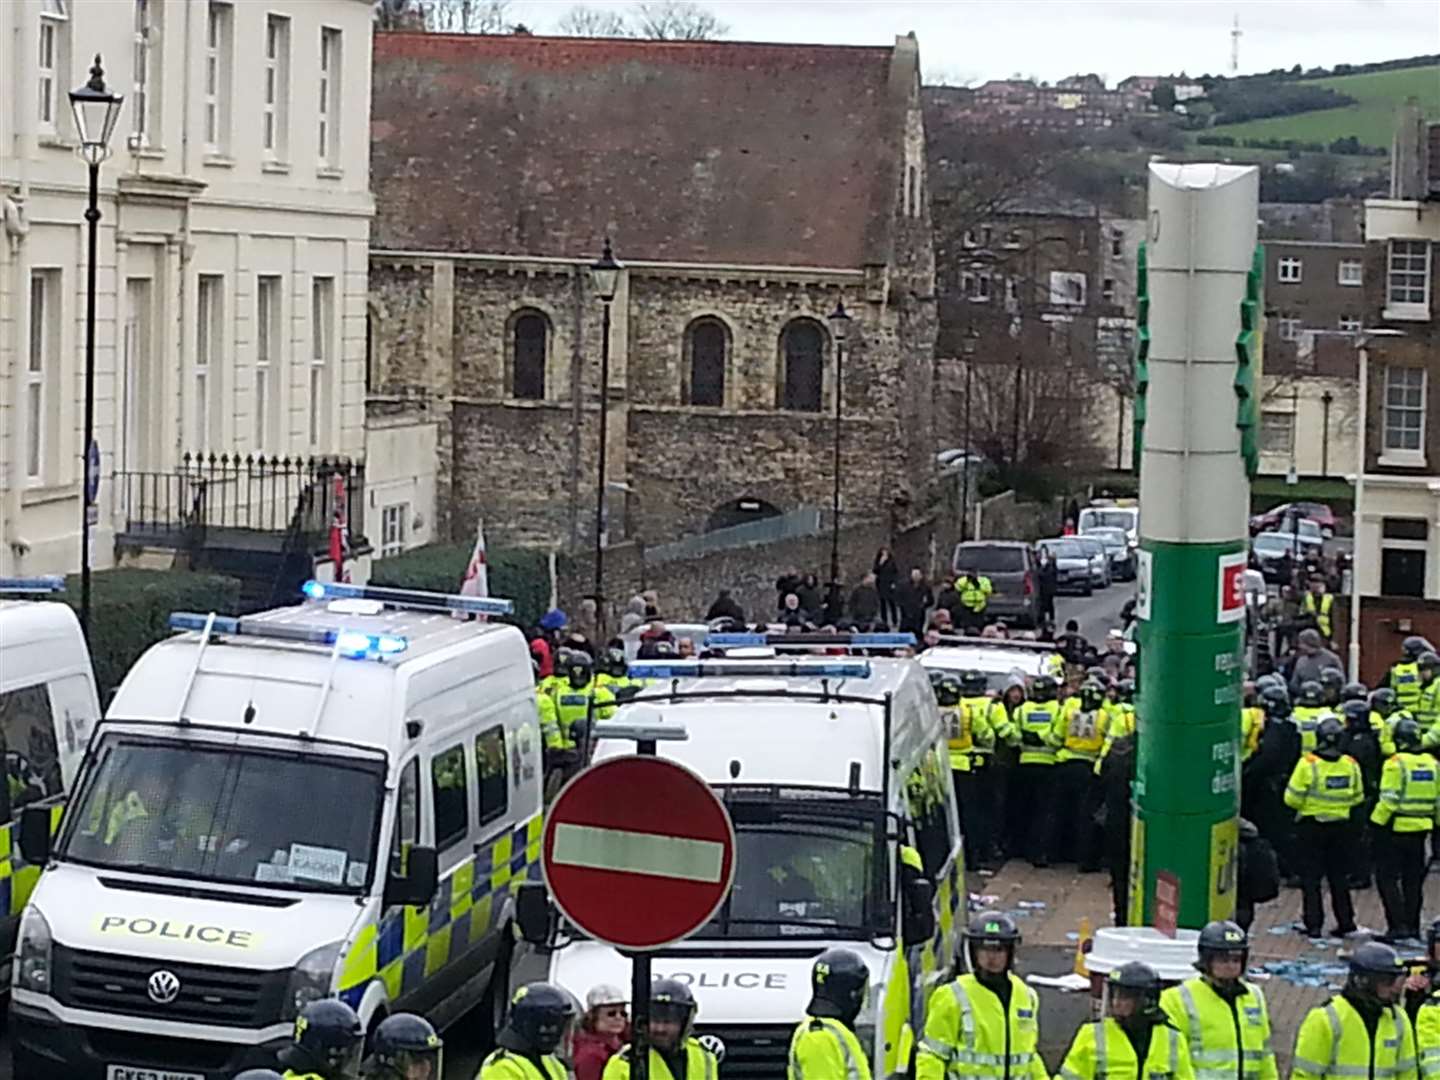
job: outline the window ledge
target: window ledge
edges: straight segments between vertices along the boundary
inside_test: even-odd
[[[69,484],[39,484],[23,489],[21,493],[21,506],[28,506],[59,502],[79,498],[79,483]]]
[[[323,165],[316,168],[316,174],[317,178],[331,180],[336,180],[343,179],[344,173],[343,169],[336,167]]]
[[[1400,304],[1389,304],[1382,310],[1382,316],[1385,320],[1394,321],[1409,321],[1428,322],[1430,318],[1429,306],[1425,304],[1402,303]]]
[[[147,144],[133,147],[130,151],[133,156],[140,159],[156,161],[165,159],[166,152],[163,147],[152,146]]]
[[[75,151],[78,147],[78,143],[71,139],[65,138],[52,133],[38,135],[37,144],[42,147]]]
[[[291,172],[291,167],[289,163],[276,160],[266,160],[262,165],[262,172],[266,173],[287,175]]]
[[[1426,459],[1423,453],[1412,451],[1391,451],[1382,452],[1377,459],[1377,463],[1382,466],[1405,468],[1426,468]]]
[[[234,158],[219,152],[207,152],[203,159],[203,164],[208,167],[227,168],[233,168],[236,163]]]

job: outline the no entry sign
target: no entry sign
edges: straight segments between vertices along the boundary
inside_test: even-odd
[[[560,791],[547,816],[543,839],[542,866],[547,887],[561,913],[586,934],[623,950],[641,951],[658,949],[687,937],[710,920],[728,894],[734,874],[735,832],[725,807],[701,778],[675,762],[649,756],[626,756],[605,761],[578,774]]]

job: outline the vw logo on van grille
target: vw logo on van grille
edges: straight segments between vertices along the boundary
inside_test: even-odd
[[[161,969],[151,973],[147,982],[147,989],[148,995],[153,1002],[164,1005],[174,1002],[180,992],[180,982],[177,976],[169,970]]]
[[[717,1063],[724,1061],[726,1050],[724,1041],[717,1035],[707,1033],[699,1036],[697,1040],[703,1048],[709,1051],[715,1056]]]

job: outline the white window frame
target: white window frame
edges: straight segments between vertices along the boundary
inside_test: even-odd
[[[1395,365],[1385,365],[1381,403],[1381,450],[1378,461],[1383,465],[1420,466],[1425,465],[1425,454],[1428,384],[1428,370],[1422,367]],[[1405,393],[1415,390],[1413,383],[1416,373],[1419,378],[1419,406],[1404,404],[1392,405],[1392,389]],[[1418,413],[1418,424],[1406,424],[1394,429],[1390,422],[1392,410],[1408,413]],[[1409,431],[1419,430],[1415,448],[1397,444],[1393,436],[1399,431]],[[1405,385],[1397,385],[1397,374],[1404,372]]]
[[[1303,261],[1300,257],[1288,256],[1277,258],[1277,281],[1282,284],[1298,284],[1303,282]]]
[[[336,279],[329,276],[314,276],[311,285],[311,335],[312,345],[308,376],[308,443],[311,448],[323,449],[329,440],[331,427],[331,374],[333,370]]]
[[[278,435],[275,418],[280,412],[278,404],[284,382],[283,339],[283,276],[257,274],[256,297],[256,347],[254,373],[254,450],[276,452]]]
[[[1363,319],[1352,316],[1342,315],[1338,317],[1337,326],[1339,331],[1345,333],[1359,333],[1363,328]]]
[[[157,18],[161,0],[133,0],[133,86],[130,105],[133,145],[136,149],[154,148],[159,142],[156,131],[159,108],[161,34]]]
[[[962,247],[969,249],[973,249],[979,247],[979,241],[977,231],[973,228],[965,230],[962,239]]]
[[[58,136],[63,122],[64,107],[69,87],[62,85],[64,75],[68,72],[69,18],[66,0],[44,0],[40,10],[36,41],[37,77],[37,130],[41,135]]]
[[[338,167],[340,149],[343,58],[343,41],[341,29],[322,26],[320,36],[317,157],[321,168],[333,170]]]
[[[1084,272],[1072,271],[1051,271],[1049,278],[1049,301],[1051,306],[1060,307],[1084,307],[1088,293],[1088,277]]]
[[[381,511],[381,542],[378,557],[383,558],[401,554],[407,549],[409,533],[410,505],[407,501],[386,505]]]
[[[1114,302],[1117,290],[1117,283],[1115,278],[1104,278],[1102,281],[1102,298],[1106,303]]]
[[[222,155],[228,150],[230,134],[230,103],[232,95],[233,35],[233,5],[221,0],[208,0],[202,91],[204,95],[204,143],[206,152],[212,155]]]
[[[54,440],[58,432],[57,417],[51,414],[56,405],[53,389],[60,379],[60,313],[57,305],[61,302],[60,271],[52,268],[35,268],[30,273],[30,290],[27,298],[30,318],[28,346],[23,370],[24,402],[22,409],[24,479],[26,486],[40,486],[53,479],[55,456]]]
[[[1363,266],[1363,261],[1359,259],[1341,259],[1337,266],[1337,285],[1347,287],[1358,287],[1363,286],[1364,279]]]
[[[222,385],[225,351],[225,277],[218,274],[200,274],[197,283],[196,322],[196,343],[193,378],[193,416],[192,443],[196,452],[211,450],[223,443],[222,416]]]
[[[262,110],[262,152],[269,162],[285,162],[288,156],[288,127],[290,68],[291,20],[286,16],[269,13],[266,19],[263,43]]]
[[[1386,319],[1417,321],[1428,321],[1432,284],[1432,246],[1430,241],[1416,238],[1398,238],[1388,241],[1385,288],[1386,302],[1383,314]],[[1403,293],[1397,299],[1396,284],[1397,275],[1403,275],[1407,280]],[[1412,278],[1416,274],[1420,275],[1419,297],[1417,301]],[[1397,256],[1405,262],[1403,268],[1397,268]],[[1419,266],[1413,264],[1418,254]],[[1401,245],[1405,245],[1405,251],[1397,250]]]
[[[1299,317],[1284,315],[1276,316],[1276,330],[1279,340],[1287,342],[1296,342],[1300,340],[1302,331],[1302,321]]]
[[[1262,454],[1279,455],[1293,455],[1295,448],[1296,424],[1296,414],[1289,410],[1264,410],[1261,414],[1260,433],[1260,449]],[[1282,436],[1274,439],[1268,436]]]

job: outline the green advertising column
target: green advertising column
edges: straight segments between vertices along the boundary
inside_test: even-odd
[[[1248,533],[1249,483],[1256,462],[1254,386],[1258,385],[1260,304],[1257,254],[1258,172],[1255,168],[1212,164],[1151,164],[1148,235],[1140,268],[1140,334],[1136,412],[1140,467],[1138,762],[1132,828],[1131,923],[1194,928],[1234,914],[1240,765],[1239,744],[1245,613],[1243,583]]]

